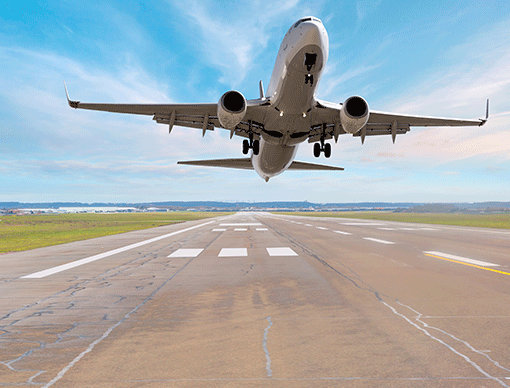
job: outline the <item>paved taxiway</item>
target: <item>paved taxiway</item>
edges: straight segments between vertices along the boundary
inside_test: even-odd
[[[266,214],[242,213],[231,216],[192,222],[0,256],[0,386],[109,387],[316,386],[377,387],[505,387],[510,385],[510,231],[360,220],[300,217]]]

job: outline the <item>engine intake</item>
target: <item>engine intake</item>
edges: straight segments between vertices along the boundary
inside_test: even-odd
[[[217,115],[221,126],[228,129],[232,129],[236,127],[243,119],[246,113],[247,109],[247,103],[245,97],[238,91],[233,90],[227,92],[223,94],[218,103],[217,111]]]
[[[343,129],[347,132],[352,134],[356,133],[364,127],[368,121],[369,117],[369,109],[368,104],[365,99],[359,96],[353,96],[346,99],[344,103],[340,112],[340,119]]]

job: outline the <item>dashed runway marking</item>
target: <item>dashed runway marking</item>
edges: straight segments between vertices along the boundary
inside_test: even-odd
[[[235,228],[234,231],[247,231],[247,228]]]
[[[393,242],[387,241],[373,238],[365,237],[362,238],[369,241],[371,241],[383,244],[396,244]]]
[[[298,254],[288,247],[275,247],[271,248],[266,248],[267,252],[268,252],[269,256],[298,256]]]
[[[227,230],[228,229],[217,228],[219,229],[212,229],[213,232],[223,232]]]
[[[322,227],[316,227],[317,229],[324,230],[328,230],[328,228]]]
[[[334,233],[345,235],[352,235],[352,234],[347,232],[341,231],[334,231]]]
[[[256,231],[266,231],[269,229],[265,228],[256,228]]]
[[[247,256],[247,248],[222,248],[218,256],[219,257],[243,257]]]
[[[222,226],[260,226],[263,224],[259,223],[223,223],[219,225]]]
[[[385,228],[377,228],[380,230],[390,231],[394,231],[397,229],[393,228],[389,228],[383,227]]]
[[[167,255],[168,258],[175,257],[183,258],[186,257],[196,257],[204,250],[202,249],[179,249],[168,256]]]
[[[351,226],[383,226],[387,224],[379,223],[374,223],[370,222],[368,223],[342,223],[342,225]]]

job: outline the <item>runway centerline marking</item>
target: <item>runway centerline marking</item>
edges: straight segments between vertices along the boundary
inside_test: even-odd
[[[214,223],[216,221],[210,221],[205,223],[197,225],[160,236],[123,247],[113,250],[92,256],[45,270],[21,277],[23,279],[39,279],[70,269],[102,259],[120,253],[152,243],[169,237],[195,229],[207,225]]]
[[[317,226],[319,227],[315,227],[318,229],[323,230],[328,230],[328,228]]]
[[[235,228],[234,231],[247,231],[247,228]]]
[[[334,231],[334,233],[345,235],[352,235],[352,234],[347,232],[341,231]]]
[[[219,257],[243,257],[247,256],[247,248],[222,248],[218,256]]]
[[[212,232],[223,232],[227,230],[228,229],[218,228],[216,229],[212,229]]]
[[[370,241],[379,243],[384,244],[396,244],[393,242],[372,238],[367,237],[363,237],[363,239]]]
[[[188,257],[196,257],[204,250],[202,249],[179,249],[168,256],[167,255],[168,258],[177,257],[181,258]]]
[[[383,226],[387,224],[379,223],[374,223],[370,222],[366,223],[361,223],[357,222],[359,223],[342,223],[342,225],[351,226]]]
[[[266,231],[269,229],[265,228],[256,228],[256,231]]]
[[[274,247],[270,248],[266,248],[267,252],[268,252],[269,256],[298,256],[298,254],[288,247]]]
[[[456,263],[473,267],[485,270],[502,274],[510,276],[510,273],[478,265],[452,259],[432,254],[433,253],[441,253],[439,252],[422,252],[427,256],[432,257],[443,260],[450,261]],[[495,264],[490,263],[486,263],[495,266],[500,266]],[[445,253],[441,255],[446,256]],[[454,256],[452,255],[447,255],[449,256]],[[472,259],[467,259],[470,260]]]

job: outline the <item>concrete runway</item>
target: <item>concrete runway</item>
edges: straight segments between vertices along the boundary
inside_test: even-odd
[[[510,383],[510,231],[376,221],[301,217],[242,212],[233,216],[197,221],[0,256],[0,386],[87,387],[332,387],[508,387]]]

